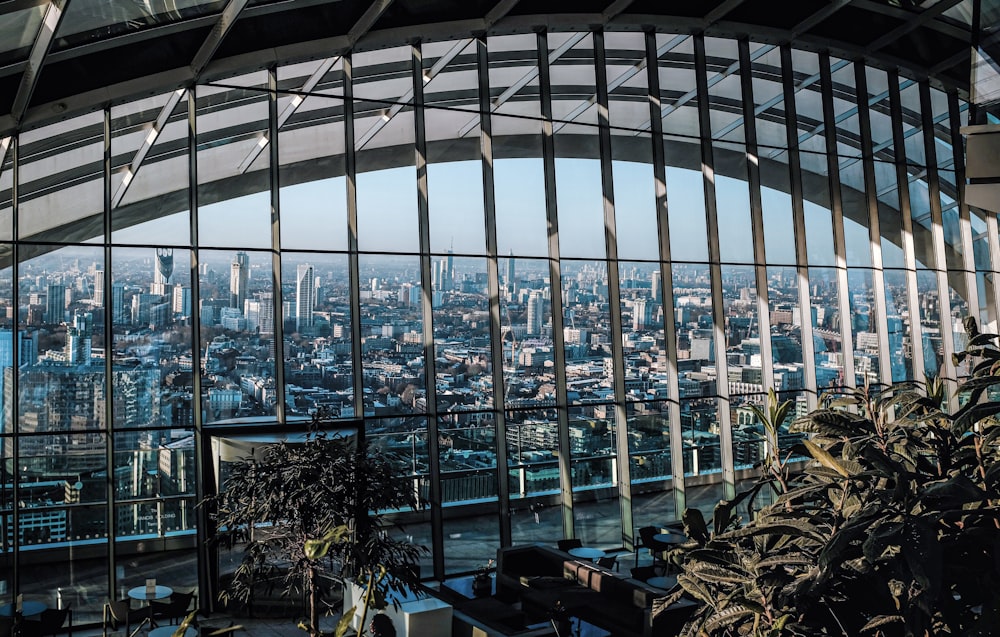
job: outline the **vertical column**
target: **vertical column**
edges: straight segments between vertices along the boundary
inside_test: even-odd
[[[279,147],[276,67],[272,66],[268,70],[268,108],[269,118],[268,129],[269,175],[271,219],[272,271],[272,302],[275,362],[275,378],[277,399],[276,406],[276,418],[278,423],[285,423],[285,394],[283,342],[283,312],[280,229],[280,185],[279,180],[280,168]]]
[[[922,345],[923,341],[919,309],[919,304],[913,236],[913,226],[909,194],[909,178],[902,118],[903,118],[898,75],[896,71],[889,71],[888,77],[893,143],[893,152],[899,201],[899,210],[902,226],[902,237],[909,313],[913,375],[913,379],[918,382],[923,382],[923,372],[925,365]]]
[[[631,477],[629,455],[624,358],[622,335],[620,280],[613,183],[613,174],[608,87],[604,33],[597,29],[594,33],[594,56],[595,60],[598,115],[598,129],[604,206],[605,240],[607,260],[613,371],[613,385],[615,400],[615,429],[617,481],[622,520],[623,538],[627,543],[634,541],[631,500]]]
[[[740,73],[742,92],[743,120],[746,145],[747,169],[747,178],[749,191],[751,223],[753,231],[754,264],[757,293],[757,308],[762,380],[762,386],[765,391],[774,389],[773,357],[771,344],[770,313],[763,219],[760,173],[756,131],[755,103],[753,97],[752,69],[748,40],[744,38],[738,41]],[[723,382],[720,376],[719,383]]]
[[[496,209],[493,162],[491,103],[489,86],[489,67],[487,43],[484,34],[476,37],[480,119],[480,143],[486,235],[490,323],[490,339],[493,365],[492,376],[494,395],[497,478],[497,488],[500,522],[500,546],[510,546],[512,541],[509,482],[507,478],[509,461],[508,457],[504,385],[503,347],[500,302],[497,237],[496,232]]]
[[[872,275],[875,309],[875,328],[877,333],[879,357],[879,380],[884,383],[891,383],[891,361],[888,355],[889,350],[886,316],[885,289],[881,248],[881,234],[878,213],[877,191],[874,168],[874,154],[870,123],[869,102],[865,65],[861,62],[855,62],[855,82],[861,144],[865,197],[868,210],[869,236],[872,261]]]
[[[103,335],[105,346],[104,368],[105,398],[103,409],[106,458],[106,503],[105,515],[108,534],[108,574],[109,590],[115,590],[115,582],[117,519],[115,514],[114,463],[113,398],[113,354],[112,313],[105,311]],[[103,182],[103,226],[104,290],[111,291],[112,268],[110,240],[112,227],[111,222],[112,197],[111,174],[112,153],[111,144],[111,120],[110,107],[106,107],[103,112],[103,160],[102,164]],[[105,294],[105,308],[109,298],[114,295]],[[15,482],[17,481],[17,464],[14,468]],[[18,287],[16,278],[13,286]],[[19,314],[15,313],[15,323]],[[16,374],[18,365],[13,368]]]
[[[11,523],[13,531],[11,553],[13,564],[11,579],[12,597],[16,597],[19,591],[19,555],[20,551],[19,534],[19,481],[17,477],[16,467],[20,466],[19,439],[19,380],[18,365],[14,364],[11,368],[12,401],[10,407],[12,416],[10,422],[4,425],[10,427],[12,450],[11,457],[15,470],[12,478]],[[20,245],[17,241],[19,237],[19,182],[20,178],[19,157],[19,135],[13,135],[11,141],[12,173],[12,235],[15,240],[12,249],[12,304],[15,310],[12,333],[12,361],[16,363],[20,361],[20,340],[18,310],[20,301],[19,286],[19,259]],[[7,546],[5,536],[0,541],[0,546]],[[110,486],[112,479],[109,475],[107,484]],[[4,161],[0,155],[0,162]]]
[[[959,206],[961,240],[966,280],[966,291],[969,308],[969,314],[978,318],[979,312],[979,297],[978,282],[969,206],[965,202],[964,196],[957,198]],[[954,161],[955,177],[955,182],[960,194],[964,194],[964,168],[961,181],[959,177],[959,167],[964,161],[961,151],[963,145],[960,130],[957,137],[952,129],[949,121],[948,128],[950,135],[950,143],[954,154],[958,154],[958,160]],[[953,103],[957,102],[957,98],[953,99],[954,91],[948,95],[948,102],[949,118]],[[996,215],[987,215],[988,219],[996,220]],[[933,118],[933,112],[925,115]],[[996,262],[991,259],[991,264]],[[933,127],[930,132],[934,132]]]
[[[797,115],[795,99],[795,87],[791,49],[787,44],[780,48],[781,59],[786,140],[788,148],[788,167],[795,245],[796,269],[804,377],[804,384],[807,389],[806,396],[808,409],[813,410],[817,407],[817,386],[810,293],[803,190],[797,128]]]
[[[192,339],[192,359],[194,371],[192,379],[192,408],[194,428],[195,457],[201,460],[195,463],[196,479],[196,497],[199,502],[220,487],[215,481],[215,474],[206,469],[215,466],[211,451],[211,444],[203,429],[201,345],[200,317],[199,242],[198,211],[197,116],[196,87],[187,89],[189,197],[189,211],[191,251],[190,260]],[[196,507],[199,581],[208,582],[207,586],[199,588],[200,603],[206,608],[215,608],[218,582],[217,547],[209,544],[209,539],[215,535],[215,529],[206,507]]]
[[[665,164],[657,49],[655,32],[647,31],[645,35],[647,66],[647,79],[653,166],[654,170],[657,226],[661,273],[660,277],[664,327],[664,338],[668,361],[668,408],[672,482],[675,511],[682,512],[686,507],[684,479],[683,447],[678,378],[677,347],[677,333],[675,316],[669,226],[669,211],[666,187]]]
[[[548,227],[548,257],[551,297],[551,314],[558,425],[560,492],[560,498],[564,537],[574,537],[574,526],[572,496],[572,474],[569,433],[568,426],[564,336],[563,331],[563,311],[555,169],[555,155],[553,131],[548,46],[546,32],[538,32],[537,45],[539,68],[540,101],[543,135],[542,141],[546,212]]]
[[[847,388],[854,388],[856,384],[854,371],[853,336],[850,326],[851,313],[848,298],[849,294],[843,209],[838,158],[836,153],[837,145],[836,123],[834,113],[831,72],[829,54],[819,53],[824,122],[823,126],[826,142],[826,153],[834,237],[834,244],[839,290],[839,314],[841,318],[841,332],[844,376],[843,383]]]
[[[718,216],[715,186],[714,158],[708,94],[707,68],[704,35],[696,35],[694,40],[702,170],[707,222],[711,294],[712,294],[714,340],[716,366],[716,384],[719,403],[720,452],[723,477],[724,497],[728,499],[735,497],[735,478],[728,380],[728,368],[726,358],[726,336],[721,273],[721,258],[718,231]]]
[[[414,100],[415,160],[417,185],[420,262],[422,298],[422,322],[427,415],[428,468],[430,476],[430,489],[432,554],[434,577],[439,580],[444,580],[444,553],[438,433],[434,355],[433,310],[433,291],[431,271],[429,217],[429,205],[427,188],[426,138],[423,107],[424,103],[421,43],[417,42],[411,46],[412,61],[411,68]]]
[[[348,245],[351,324],[351,347],[354,396],[353,404],[355,417],[361,424],[358,429],[361,440],[365,437],[363,388],[364,384],[360,311],[360,296],[358,240],[357,189],[356,183],[357,167],[355,144],[353,86],[353,67],[351,55],[347,54],[343,56],[344,91],[345,167],[348,227]]]
[[[952,408],[957,408],[957,375],[952,356],[954,352],[954,341],[952,332],[947,263],[940,195],[940,186],[936,169],[932,109],[928,83],[922,81],[919,85],[920,108],[923,128],[925,155],[927,163],[927,176],[931,215],[933,250],[938,283],[939,309],[943,355],[943,373],[945,384]]]

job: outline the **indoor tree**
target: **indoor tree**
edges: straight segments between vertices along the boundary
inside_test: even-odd
[[[331,585],[352,580],[366,587],[366,599],[376,608],[383,608],[389,591],[416,590],[419,583],[418,559],[427,549],[391,536],[386,512],[416,507],[416,498],[410,482],[402,478],[389,458],[366,444],[359,445],[357,437],[324,432],[327,419],[322,413],[315,415],[304,441],[269,443],[257,453],[233,464],[219,495],[210,499],[219,541],[230,546],[245,544],[242,560],[221,596],[223,600],[251,601],[256,581],[279,579],[286,597],[304,593],[309,617],[298,624],[313,637],[320,636],[318,617],[331,607],[325,600]]]

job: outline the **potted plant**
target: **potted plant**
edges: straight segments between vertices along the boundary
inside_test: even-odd
[[[327,600],[332,587],[348,581],[360,582],[365,588],[365,607],[384,608],[389,591],[416,590],[419,584],[417,562],[425,548],[391,537],[384,511],[412,508],[417,504],[410,484],[400,479],[393,463],[376,449],[360,444],[352,437],[324,433],[325,414],[317,413],[303,443],[278,442],[267,446],[258,455],[234,464],[220,494],[210,499],[219,542],[231,546],[244,543],[243,559],[220,597],[224,601],[251,602],[255,588],[265,579],[277,583],[285,597],[304,595],[307,617],[297,624],[312,637],[320,637],[319,616],[334,609]]]
[[[745,524],[734,512],[735,500],[717,506],[712,533],[695,510],[684,515],[692,544],[676,550],[681,590],[655,604],[654,614],[666,612],[682,594],[702,602],[681,635],[784,637],[809,634],[895,636],[953,634],[990,635],[1000,623],[1000,484],[1000,403],[988,396],[1000,385],[1000,353],[993,335],[979,334],[974,323],[969,323],[970,347],[956,358],[967,360],[973,375],[959,387],[965,405],[953,414],[943,410],[944,392],[940,382],[859,388],[826,398],[823,407],[797,420],[791,429],[813,435],[800,449],[814,460],[802,473],[788,474],[785,467],[765,466],[762,483],[773,487],[778,498]]]
[[[478,567],[473,577],[472,588],[473,593],[475,597],[484,596],[489,596],[492,592],[492,581],[491,574],[494,570],[495,560],[491,558],[487,563]]]

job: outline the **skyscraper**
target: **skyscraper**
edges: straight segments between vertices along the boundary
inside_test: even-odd
[[[651,298],[655,301],[659,301],[661,296],[661,270],[654,270],[651,276]]]
[[[527,314],[526,318],[527,324],[527,335],[539,335],[542,333],[544,309],[545,300],[539,291],[533,291],[530,296],[527,302]]]
[[[95,270],[94,273],[93,300],[96,306],[102,306],[104,303],[104,270]]]
[[[235,255],[231,264],[230,289],[230,306],[243,312],[245,302],[247,298],[247,294],[249,278],[249,258],[246,252],[240,251]]]
[[[513,293],[515,285],[515,261],[512,250],[511,250],[508,257],[507,264],[506,279],[505,284],[508,290]]]
[[[314,269],[309,263],[298,265],[297,274],[296,305],[296,329],[300,331],[313,325],[313,312],[315,304]]]
[[[150,290],[152,294],[161,296],[166,294],[166,289],[173,270],[173,250],[170,248],[156,248],[156,255],[154,273],[154,279]]]
[[[113,324],[119,325],[127,323],[125,312],[124,291],[124,284],[115,282],[112,286],[112,318]]]
[[[53,324],[63,322],[66,304],[66,289],[65,285],[59,284],[49,284],[47,288],[46,307],[46,322]]]

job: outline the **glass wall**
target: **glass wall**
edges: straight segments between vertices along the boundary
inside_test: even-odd
[[[23,132],[0,146],[0,339],[3,480],[0,495],[0,603],[19,593],[57,603],[56,595],[71,595],[79,622],[98,618],[101,602],[156,570],[180,586],[212,586],[195,578],[204,513],[195,504],[214,485],[199,482],[200,436],[302,422],[321,407],[335,419],[363,421],[366,437],[392,456],[420,496],[423,510],[394,513],[409,534],[432,549],[422,571],[433,578],[473,570],[499,545],[578,537],[593,546],[631,548],[637,527],[671,523],[687,505],[709,512],[762,459],[761,429],[751,410],[772,388],[803,412],[823,392],[847,386],[939,375],[958,378],[947,354],[962,347],[961,320],[969,311],[993,323],[996,317],[988,217],[959,205],[950,121],[961,117],[962,103],[922,83],[825,55],[721,38],[655,33],[558,32],[431,42],[287,64],[114,106]]]

